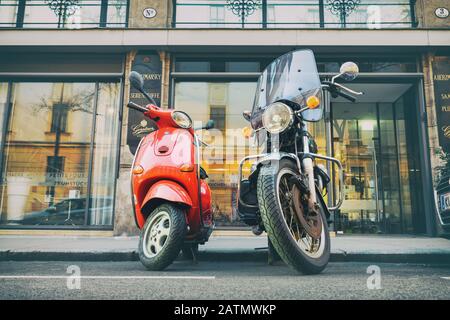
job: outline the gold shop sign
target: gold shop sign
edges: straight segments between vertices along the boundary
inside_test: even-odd
[[[438,127],[439,129],[439,143],[445,152],[450,152],[450,57],[435,57],[433,64],[433,79],[435,95],[435,103]]]

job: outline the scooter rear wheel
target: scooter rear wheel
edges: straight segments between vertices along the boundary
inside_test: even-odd
[[[178,256],[184,241],[186,233],[186,226],[185,213],[178,207],[167,203],[159,206],[150,214],[144,226],[141,231],[139,245],[139,257],[141,262],[147,269],[157,271],[162,270],[169,266]]]

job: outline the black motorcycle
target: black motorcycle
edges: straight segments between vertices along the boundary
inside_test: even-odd
[[[298,50],[284,55],[276,59],[264,70],[259,79],[252,111],[243,112],[244,118],[250,122],[253,129],[253,135],[260,145],[265,144],[265,153],[244,157],[240,163],[239,172],[238,210],[240,219],[253,228],[256,234],[266,231],[273,247],[283,261],[295,269],[307,274],[318,274],[327,266],[330,255],[330,241],[328,227],[330,212],[339,208],[343,200],[343,174],[342,165],[337,159],[317,154],[317,146],[312,136],[307,130],[307,122],[315,122],[321,120],[323,115],[323,90],[328,90],[333,97],[341,96],[353,102],[356,98],[342,91],[357,95],[362,94],[335,82],[340,77],[348,81],[353,80],[359,72],[356,63],[348,62],[341,66],[340,73],[327,82],[321,83],[313,52],[309,50]],[[331,180],[324,166],[315,165],[316,158],[337,164],[340,186],[340,191],[333,207],[328,208],[323,198],[324,192]],[[249,161],[253,161],[249,178],[243,178],[243,167]]]

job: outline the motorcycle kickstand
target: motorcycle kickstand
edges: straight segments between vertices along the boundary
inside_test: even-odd
[[[272,243],[270,239],[268,237],[268,265],[274,265],[277,261],[281,261],[281,258],[274,248]]]
[[[191,250],[192,258],[192,263],[195,265],[199,264],[198,263],[197,255],[193,247],[191,247],[190,250]]]

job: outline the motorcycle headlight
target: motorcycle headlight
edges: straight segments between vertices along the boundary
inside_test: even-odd
[[[172,112],[172,118],[176,125],[177,125],[182,128],[187,129],[191,127],[192,125],[192,121],[188,114],[184,113],[186,112],[179,111],[176,111]]]
[[[272,134],[276,134],[280,133],[284,131],[292,124],[294,119],[293,112],[291,108],[285,104],[280,102],[277,102],[272,104],[267,107],[262,116],[262,122],[264,127],[268,132]]]

